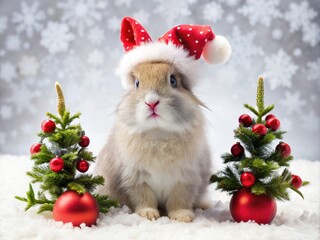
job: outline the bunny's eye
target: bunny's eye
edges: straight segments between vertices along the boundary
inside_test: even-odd
[[[135,79],[135,88],[138,88],[139,86],[139,80],[137,79]]]
[[[170,82],[171,86],[175,88],[176,86],[177,88],[177,81],[174,75],[170,75]]]

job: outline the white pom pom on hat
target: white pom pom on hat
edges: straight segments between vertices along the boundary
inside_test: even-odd
[[[224,37],[220,35],[216,35],[214,39],[213,40],[206,43],[203,49],[203,51],[202,55],[206,62],[212,64],[222,64],[229,60],[231,53],[231,47],[227,39]]]

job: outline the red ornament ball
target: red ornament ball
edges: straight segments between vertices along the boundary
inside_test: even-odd
[[[54,131],[56,127],[55,123],[51,120],[44,120],[41,125],[41,127],[42,131],[46,133],[50,133]]]
[[[82,147],[86,147],[90,144],[90,140],[89,137],[85,136],[83,136],[80,138],[79,145]]]
[[[38,143],[33,144],[30,148],[30,154],[32,155],[37,153],[41,151],[41,148],[42,144]]]
[[[243,174],[242,172],[240,179],[241,183],[244,187],[248,188],[254,185],[255,181],[255,176],[250,172],[244,172]]]
[[[276,118],[275,115],[271,114],[268,114],[265,118],[266,121],[270,120],[268,119]]]
[[[258,135],[262,136],[266,135],[267,131],[267,128],[262,124],[258,123],[259,124],[254,124],[252,128],[252,131],[255,133],[260,134]]]
[[[294,188],[298,189],[302,186],[302,182],[301,178],[297,175],[292,174],[292,177],[291,184]]]
[[[87,171],[89,169],[89,165],[87,161],[83,160],[79,160],[77,163],[76,168],[77,170],[83,173]]]
[[[272,119],[268,119],[266,122],[266,126],[267,128],[271,128],[273,131],[277,131],[275,130],[279,129],[280,125],[280,121],[276,118],[270,118]]]
[[[91,226],[96,223],[96,221],[99,215],[99,207],[97,202],[95,198],[91,194],[87,192],[83,194],[78,194],[77,192],[69,190],[62,194],[56,201],[53,208],[53,217],[55,221],[61,221],[64,223],[72,222],[73,226],[80,226],[80,224],[84,223],[88,226]]]
[[[250,127],[252,125],[252,121],[251,117],[247,114],[242,114],[239,118],[238,120],[241,125],[242,123],[244,127]]]
[[[242,145],[238,142],[231,147],[231,152],[234,157],[239,157],[243,155],[244,153],[244,149]]]
[[[59,157],[54,157],[56,158],[52,158],[49,163],[49,166],[52,171],[56,172],[60,172],[64,167],[64,161],[63,159]]]
[[[289,145],[287,143],[281,142],[276,146],[276,151],[280,152],[281,156],[285,157],[289,157],[291,153],[291,149]]]
[[[259,224],[267,224],[271,223],[274,218],[276,214],[277,208],[276,201],[264,194],[258,195],[251,193],[250,189],[244,188],[236,192],[232,197],[230,204],[230,212],[233,218],[237,223],[242,221],[246,222],[250,220],[254,221]]]

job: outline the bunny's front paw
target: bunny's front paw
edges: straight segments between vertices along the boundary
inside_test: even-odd
[[[194,215],[193,211],[192,211],[188,209],[178,209],[180,210],[176,210],[169,213],[169,217],[171,220],[175,220],[181,222],[192,222],[193,218],[194,220]]]
[[[140,208],[135,211],[135,212],[142,217],[146,218],[150,220],[155,220],[159,218],[160,216],[159,211],[157,209],[151,208]]]

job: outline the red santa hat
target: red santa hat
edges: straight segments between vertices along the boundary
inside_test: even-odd
[[[129,77],[134,67],[140,63],[154,61],[164,61],[172,63],[184,74],[191,80],[193,79],[197,60],[202,56],[207,63],[214,64],[223,64],[228,60],[231,54],[231,48],[228,40],[224,37],[219,35],[215,35],[210,26],[202,25],[180,25],[172,28],[155,42],[152,42],[151,37],[143,26],[134,19],[130,17],[125,17],[122,21],[120,35],[120,39],[126,52],[122,59],[116,72],[122,79],[122,84],[125,89],[130,89],[133,85]]]

